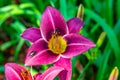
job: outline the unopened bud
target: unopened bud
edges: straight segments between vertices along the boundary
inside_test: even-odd
[[[81,3],[78,9],[77,16],[77,18],[81,18],[79,19],[83,20],[84,12],[84,7]]]
[[[110,74],[109,79],[107,80],[117,80],[119,72],[118,68],[116,67],[115,67]]]

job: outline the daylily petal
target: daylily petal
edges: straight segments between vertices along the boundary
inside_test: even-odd
[[[49,68],[39,76],[36,77],[36,80],[54,80],[55,77],[63,70],[64,70],[64,68],[56,66],[54,66]]]
[[[78,18],[73,18],[71,19],[67,22],[67,23],[69,31],[69,33],[78,33],[81,29],[84,24],[85,23]]]
[[[49,48],[47,48],[47,44],[42,38],[36,41],[36,42],[31,45],[27,52],[27,56],[30,56],[31,54],[31,56],[39,52],[40,51],[47,49]]]
[[[62,71],[59,75],[60,80],[71,80],[72,68],[71,60],[69,59],[61,58],[56,62],[55,61],[54,66],[59,66],[64,68],[66,69]]]
[[[76,56],[88,50],[93,47],[95,47],[95,44],[93,42],[82,36],[77,34],[70,34],[63,37],[66,39],[66,40],[68,44],[66,51],[62,54],[62,57],[67,58],[72,58],[70,57]]]
[[[41,74],[43,73],[38,73],[33,76],[34,80],[40,80]]]
[[[8,63],[6,64],[5,65],[5,72],[6,80],[23,80],[21,74],[22,70],[25,71],[27,71],[25,68],[15,63]],[[32,78],[30,74],[29,78],[32,80]]]
[[[72,70],[65,70],[59,73],[61,74],[58,75],[60,79],[61,80],[71,80],[71,78]]]
[[[25,65],[29,66],[36,65],[46,64],[50,64],[55,62],[60,58],[59,55],[56,55],[52,53],[52,52],[47,49],[45,50],[43,50],[39,52],[32,56],[28,55],[27,56],[25,61]]]
[[[42,39],[40,39],[34,43],[28,50],[27,55],[25,61],[25,65],[29,66],[34,65],[47,64],[49,64],[55,62],[59,57],[59,55],[56,55],[52,53],[52,52],[48,50],[47,43]]]
[[[42,16],[41,23],[40,24],[40,28],[42,36],[46,41],[51,37],[52,33],[56,31],[56,30],[60,32],[61,35],[63,35],[67,33],[68,33],[68,28],[66,23],[63,17],[60,13],[61,12],[57,11],[54,7],[49,7],[51,6],[47,7]]]
[[[9,63],[5,64],[5,72],[6,80],[14,80],[12,79],[18,80],[22,80],[22,78],[20,76],[21,69],[22,69],[26,70],[24,68],[17,64],[13,63]],[[12,74],[11,75],[11,73],[12,73]]]
[[[34,42],[41,38],[41,36],[40,29],[38,28],[29,28],[27,29],[22,33],[21,37],[31,42]]]
[[[70,70],[72,66],[71,65],[71,60],[66,58],[62,58],[62,56],[58,61],[54,63],[54,66],[59,66],[64,68],[68,70],[69,68]]]

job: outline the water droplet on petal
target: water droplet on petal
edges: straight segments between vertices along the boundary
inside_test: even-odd
[[[36,54],[36,51],[32,51],[30,54],[31,58],[32,57]]]

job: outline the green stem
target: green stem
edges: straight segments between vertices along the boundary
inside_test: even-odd
[[[100,64],[101,64],[99,67],[97,75],[97,80],[103,80],[104,75],[107,65],[108,60],[111,52],[110,45],[109,43],[108,43],[105,49],[104,53],[102,57],[102,60]]]
[[[23,45],[25,40],[21,39],[20,38],[20,42],[19,42],[17,47],[16,48],[14,57],[14,61],[17,61],[18,59],[19,54],[21,49]]]
[[[92,62],[93,61],[89,61],[85,67],[82,71],[77,80],[80,80],[83,75],[87,69],[88,69]]]

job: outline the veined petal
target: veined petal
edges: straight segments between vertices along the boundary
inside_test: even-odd
[[[58,61],[54,63],[54,66],[59,66],[64,68],[68,70],[69,68],[70,70],[72,66],[71,65],[71,60],[69,59],[63,58],[61,57]]]
[[[70,58],[74,56],[76,56],[88,50],[93,47],[95,47],[95,44],[93,42],[86,38],[80,35],[76,34],[70,34],[63,37],[66,39],[66,40],[68,44],[66,51],[62,54],[62,57],[66,58]]]
[[[36,53],[32,56],[31,56],[28,54],[25,61],[25,65],[28,66],[37,65],[46,64],[50,64],[55,62],[60,58],[59,55],[56,55],[52,53],[52,52],[47,49],[45,50],[43,50]]]
[[[36,65],[45,64],[49,64],[55,62],[59,57],[59,55],[56,55],[52,53],[52,52],[48,50],[47,44],[42,38],[40,39],[33,44],[28,50],[27,55],[25,61],[25,65],[29,66]]]
[[[81,35],[73,33],[70,34],[66,35],[65,34],[64,38],[67,42],[68,45],[70,45],[78,43],[77,46],[78,44],[82,45],[86,45],[93,46],[94,48],[95,44],[93,42]]]
[[[5,65],[5,72],[6,80],[14,80],[12,79],[18,80],[22,80],[21,76],[20,75],[21,69],[25,69],[24,70],[26,69],[17,64],[13,63],[8,63],[6,64]],[[12,74],[11,75],[11,73],[12,73]]]
[[[71,60],[69,59],[64,58],[60,58],[57,62],[54,63],[54,66],[59,66],[65,68],[63,69],[66,69],[59,73],[61,74],[57,75],[59,76],[60,80],[71,80],[72,68]]]
[[[40,39],[36,41],[36,42],[31,45],[27,52],[27,56],[31,56],[39,52],[40,51],[44,50],[45,49],[49,49],[47,48],[47,44],[41,37]]]
[[[46,71],[39,76],[36,77],[36,80],[54,80],[54,79],[60,72],[64,70],[64,68],[56,66],[55,66],[48,68]]]
[[[22,70],[25,71],[27,71],[25,68],[15,63],[9,63],[5,64],[5,72],[6,80],[23,80],[22,75],[21,77]],[[32,76],[30,75],[29,74],[29,78],[32,80]]]
[[[67,22],[67,23],[69,31],[69,33],[78,33],[81,29],[84,24],[85,23],[78,18],[73,18],[71,19]]]
[[[29,41],[34,43],[36,41],[41,38],[41,36],[40,29],[38,28],[30,28],[26,29],[22,34],[21,37]]]
[[[63,17],[60,13],[61,12],[57,11],[54,7],[49,7],[51,6],[47,7],[42,16],[41,23],[40,24],[40,28],[42,36],[46,41],[49,40],[50,36],[51,38],[52,33],[56,31],[57,29],[58,33],[59,31],[61,35],[63,35],[67,33],[68,33],[68,28],[66,23]]]

